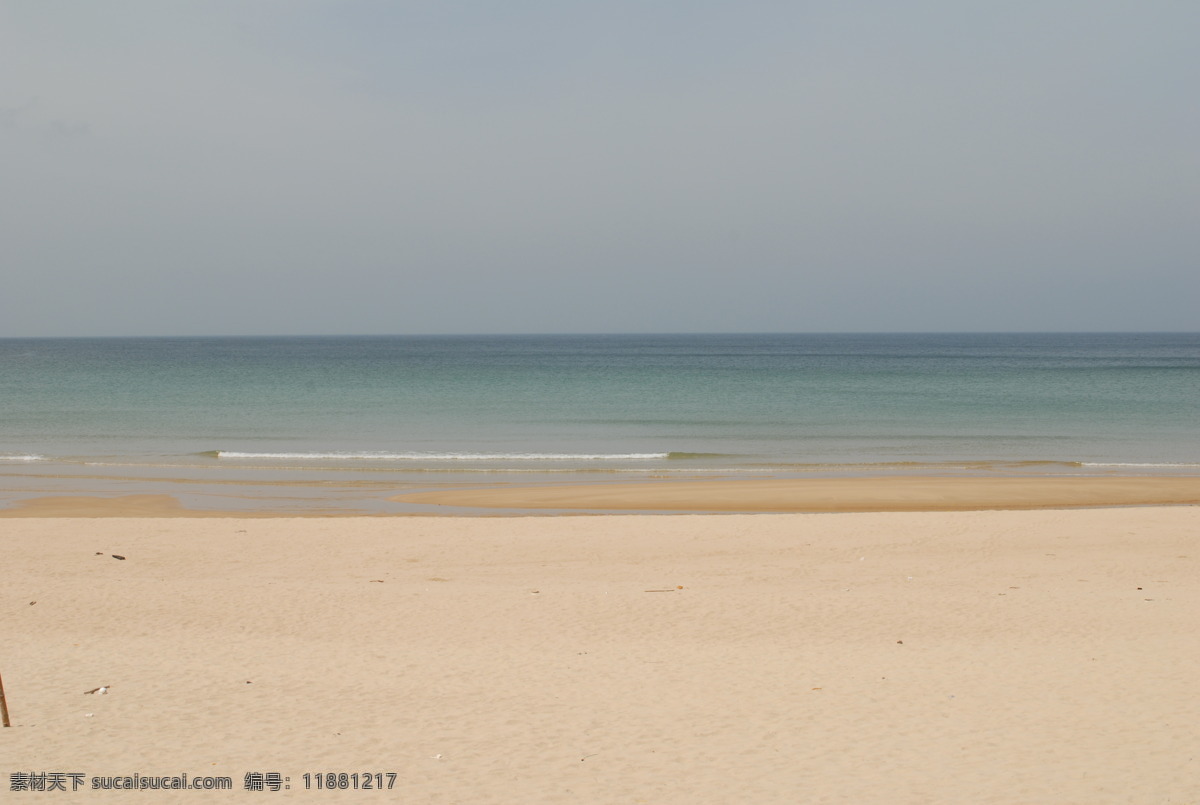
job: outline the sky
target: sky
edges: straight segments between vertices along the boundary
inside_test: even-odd
[[[495,0],[0,0],[0,336],[636,332],[1200,331],[1200,4],[1190,0],[906,0],[638,0]]]

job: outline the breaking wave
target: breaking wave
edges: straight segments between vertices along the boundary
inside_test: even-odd
[[[251,452],[216,450],[204,452],[200,455],[221,459],[310,460],[391,461],[399,462],[414,461],[612,461],[635,460],[661,460],[674,457],[672,453],[628,453],[606,454],[574,453],[480,453],[458,452],[399,452],[365,451],[301,452]],[[696,456],[700,454],[683,454],[689,456]]]

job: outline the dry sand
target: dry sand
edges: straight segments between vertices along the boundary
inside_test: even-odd
[[[0,667],[14,727],[0,730],[0,781],[10,801],[181,803],[256,801],[455,803],[1200,803],[1200,637],[1200,507],[1071,510],[891,513],[459,518],[11,518],[0,521],[4,581],[0,589]],[[10,774],[29,771],[113,775],[225,775],[235,791],[11,793]],[[304,773],[396,773],[390,792],[305,790]],[[281,773],[292,789],[252,795],[242,789],[247,772]],[[83,693],[106,684],[108,695]]]

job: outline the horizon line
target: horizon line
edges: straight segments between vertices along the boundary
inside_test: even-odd
[[[308,333],[195,333],[38,335],[0,335],[0,340],[139,339],[168,339],[335,338],[389,338],[406,337],[425,338],[448,337],[542,337],[710,336],[855,335],[1191,335],[1200,334],[1200,330],[1128,330],[808,330],[725,330],[703,331],[698,330],[660,331],[546,331],[524,332],[391,332],[365,333],[344,332]]]

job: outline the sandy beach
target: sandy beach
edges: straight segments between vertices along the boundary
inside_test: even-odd
[[[0,523],[6,578],[0,593],[1,670],[13,727],[0,730],[0,767],[8,790],[14,773],[69,774],[63,794],[12,793],[13,801],[222,802],[246,798],[245,781],[266,780],[268,798],[317,802],[496,803],[530,802],[765,803],[1183,803],[1200,801],[1200,697],[1197,693],[1200,509],[1190,506],[984,511],[539,517],[185,517],[162,499],[44,502]],[[92,791],[92,778],[175,775],[229,777],[233,791]],[[360,790],[318,790],[317,774],[345,772]],[[392,791],[361,790],[368,776]]]

